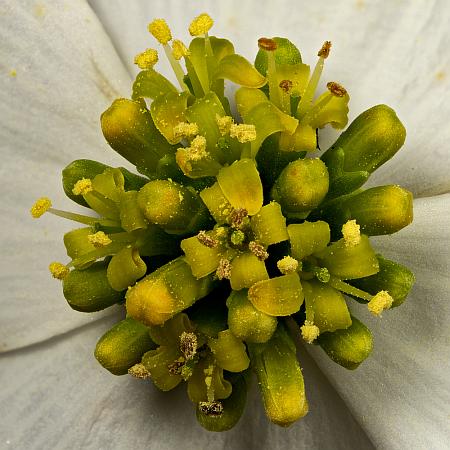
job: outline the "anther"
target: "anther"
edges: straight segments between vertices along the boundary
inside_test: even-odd
[[[185,361],[183,357],[180,357],[172,363],[168,364],[168,366],[167,367],[170,375],[180,375],[182,371],[182,367],[184,366]]]
[[[320,332],[319,328],[316,325],[315,326],[313,322],[306,320],[301,328],[301,331],[302,337],[306,342],[310,344],[319,336]]]
[[[334,95],[334,96],[341,97],[345,96],[347,93],[346,89],[341,85],[336,82],[328,82],[326,86],[330,93]]]
[[[189,138],[189,137],[197,135],[199,131],[198,124],[194,123],[181,122],[175,126],[174,129],[174,134],[176,138]]]
[[[76,182],[71,192],[75,195],[84,195],[89,192],[93,190],[92,182],[91,180],[86,178],[82,178]]]
[[[219,262],[218,266],[216,270],[216,275],[219,280],[228,279],[232,278],[231,277],[231,264],[229,260],[224,258],[219,260]]]
[[[33,218],[39,218],[44,214],[52,207],[52,203],[50,199],[46,197],[41,197],[43,198],[38,199],[35,203],[30,210],[30,212]]]
[[[360,226],[356,222],[356,220],[348,220],[342,227],[342,232],[345,244],[348,247],[352,247],[358,245],[361,239],[360,230]]]
[[[197,234],[197,238],[200,243],[209,248],[216,248],[218,245],[218,241],[212,237],[207,234],[204,230],[202,230]]]
[[[275,51],[277,48],[277,43],[272,39],[263,37],[258,39],[258,47],[263,50],[270,51]]]
[[[294,258],[290,256],[285,256],[285,257],[277,262],[277,267],[281,273],[285,275],[289,274],[294,273],[297,271],[299,265],[298,261]]]
[[[160,43],[164,45],[168,43],[172,38],[171,30],[164,19],[154,19],[148,26],[148,30]]]
[[[146,368],[142,363],[138,363],[128,369],[128,374],[136,378],[145,380],[150,378],[150,374]]]
[[[172,54],[176,60],[180,60],[183,57],[189,56],[190,55],[190,51],[188,49],[181,40],[174,40],[172,43]]]
[[[55,279],[63,280],[69,273],[70,271],[68,267],[63,264],[59,262],[52,262],[49,266],[49,270],[52,275]]]
[[[262,245],[252,240],[249,244],[249,249],[258,259],[262,261],[266,260],[269,256],[268,252],[265,249]]]
[[[185,332],[183,331],[180,337],[180,349],[184,356],[186,360],[190,360],[194,358],[197,352],[198,342],[197,337],[194,333],[190,332]]]
[[[134,62],[140,69],[145,70],[153,68],[153,67],[158,61],[158,54],[156,50],[154,49],[148,48],[150,49],[147,49],[143,52],[135,56],[134,61]]]
[[[217,114],[216,115],[216,122],[219,128],[219,133],[223,136],[230,133],[230,129],[232,124],[233,124],[233,118],[230,116],[222,116],[222,117]]]
[[[331,41],[325,41],[318,53],[318,56],[325,59],[329,56],[332,44]]]
[[[240,229],[243,224],[244,220],[248,215],[248,211],[244,208],[237,208],[232,210],[230,214],[229,221],[230,219],[230,224],[233,228]]]
[[[103,231],[99,231],[95,233],[88,235],[88,240],[93,246],[97,248],[101,248],[106,246],[110,244],[112,241]]]
[[[191,23],[189,27],[189,33],[193,36],[200,36],[206,34],[210,29],[214,23],[213,19],[206,13],[202,13],[194,19]]]
[[[221,416],[223,412],[223,406],[221,402],[217,401],[213,401],[211,402],[199,402],[198,407],[201,412],[206,415],[211,416]]]
[[[230,129],[230,136],[237,139],[241,143],[251,142],[256,139],[256,130],[255,125],[249,124],[231,124]]]
[[[370,312],[376,316],[380,316],[383,310],[389,309],[392,305],[393,299],[390,294],[386,291],[380,291],[370,300],[367,306]]]
[[[286,80],[282,80],[279,84],[279,86],[285,93],[289,93],[291,90],[293,86],[293,82],[291,80],[285,79]]]

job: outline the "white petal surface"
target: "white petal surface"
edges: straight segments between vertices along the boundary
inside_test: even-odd
[[[183,388],[167,393],[158,392],[150,383],[133,379],[129,376],[115,377],[98,365],[92,355],[92,350],[100,334],[113,323],[109,318],[95,324],[83,327],[61,338],[0,356],[0,385],[9,387],[0,392],[0,447],[19,449],[67,449],[82,448],[86,450],[110,449],[189,450],[205,449],[212,450],[230,449],[263,450],[306,449],[311,450],[333,449],[342,450],[353,449],[370,450],[374,448],[308,354],[301,355],[308,389],[311,412],[306,418],[287,429],[268,424],[256,392],[252,390],[244,417],[233,430],[221,434],[207,432],[197,425],[192,405],[188,400]]]
[[[448,426],[450,398],[450,366],[449,362],[450,346],[450,305],[449,300],[450,278],[450,194],[438,197],[416,200],[415,205],[415,219],[411,226],[390,237],[374,239],[376,249],[382,254],[407,266],[415,273],[416,283],[405,304],[390,311],[386,311],[381,319],[371,317],[363,305],[353,308],[356,316],[361,318],[374,333],[374,352],[355,372],[346,370],[331,362],[318,347],[311,350],[314,358],[350,407],[376,446],[381,449],[445,449],[450,445],[450,430]]]
[[[72,160],[78,158],[91,158],[123,166],[123,160],[107,148],[99,127],[99,115],[117,96],[129,94],[130,80],[107,36],[104,32],[95,15],[85,1],[23,1],[7,0],[0,3],[0,153],[3,161],[0,168],[3,190],[0,210],[2,237],[1,279],[0,352],[42,340],[92,320],[93,317],[71,311],[62,297],[60,282],[51,279],[47,267],[52,260],[67,261],[62,242],[63,233],[73,227],[72,223],[46,215],[37,222],[30,217],[29,209],[38,196],[50,196],[56,207],[73,209],[73,205],[64,197],[60,179],[61,169]]]
[[[177,38],[188,39],[187,26],[193,17],[204,11],[210,13],[217,22],[210,33],[232,39],[238,52],[253,60],[257,50],[256,42],[258,37],[280,35],[287,37],[298,45],[307,63],[315,64],[317,51],[324,40],[329,39],[334,44],[331,56],[327,61],[322,84],[331,79],[340,82],[349,89],[351,98],[350,119],[374,104],[387,103],[395,109],[407,128],[408,136],[404,149],[387,165],[379,170],[371,182],[378,184],[400,183],[418,196],[432,195],[450,191],[450,150],[448,146],[450,135],[447,119],[450,115],[450,103],[446,101],[450,83],[450,34],[447,27],[450,22],[450,4],[447,0],[385,1],[371,1],[359,0],[343,2],[281,0],[277,1],[263,0],[248,1],[232,0],[222,2],[161,0],[125,2],[118,0],[90,0],[125,63],[134,72],[132,57],[146,47],[155,45],[155,40],[147,33],[146,24],[154,18],[163,17],[168,21]],[[322,144],[324,148],[336,138],[335,132],[324,132]],[[162,64],[159,69],[165,74],[169,73],[168,65]]]

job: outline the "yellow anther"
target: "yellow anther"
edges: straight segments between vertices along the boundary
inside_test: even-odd
[[[370,300],[367,306],[370,312],[376,316],[380,316],[383,310],[389,309],[392,305],[393,299],[390,294],[386,291],[380,291]]]
[[[50,199],[46,197],[42,197],[37,200],[30,210],[30,212],[33,218],[38,218],[40,217],[49,210],[52,206],[51,200]]]
[[[229,116],[222,116],[222,117],[217,114],[216,115],[216,122],[219,128],[220,134],[223,136],[227,134],[229,134],[231,126],[233,123],[233,118]]]
[[[164,45],[168,43],[172,38],[171,30],[164,19],[154,19],[148,26],[148,30],[160,43]]]
[[[331,41],[325,41],[318,53],[318,56],[325,59],[329,56],[332,44]]]
[[[110,244],[112,241],[103,231],[99,231],[94,234],[92,234],[88,235],[88,241],[95,247],[99,248],[104,247]]]
[[[189,159],[192,161],[197,161],[207,157],[209,155],[206,151],[206,139],[204,136],[198,135],[192,140],[190,149],[189,154]]]
[[[236,138],[240,143],[244,143],[252,141],[256,139],[256,129],[254,125],[248,124],[232,124],[230,127],[230,136]]]
[[[142,363],[138,363],[128,369],[128,374],[129,374],[134,377],[140,379],[148,379],[150,378],[150,374],[146,368]]]
[[[143,52],[136,55],[134,59],[134,63],[141,69],[144,70],[153,68],[153,67],[158,61],[158,52],[154,49],[148,48],[150,49],[147,49]]]
[[[290,256],[285,256],[285,257],[277,262],[277,266],[279,270],[281,273],[286,275],[288,274],[295,273],[298,267],[298,261],[294,258]]]
[[[306,320],[301,328],[301,331],[302,337],[306,342],[310,344],[319,336],[320,332],[319,328],[316,325],[315,326],[313,322]]]
[[[327,84],[327,88],[330,92],[330,93],[334,95],[334,96],[341,97],[345,96],[347,93],[346,89],[343,86],[336,82],[328,82]]]
[[[348,248],[356,245],[360,243],[361,238],[360,233],[360,226],[356,222],[356,220],[348,220],[342,227],[342,232],[345,244]]]
[[[180,122],[179,124],[174,127],[174,136],[177,138],[182,138],[194,136],[198,134],[199,130],[198,125],[195,123]]]
[[[86,178],[82,178],[76,182],[72,190],[73,194],[76,195],[84,195],[87,193],[92,191],[93,189],[91,180]]]
[[[189,56],[190,52],[183,42],[179,40],[174,40],[172,43],[172,54],[176,60],[180,60],[183,57]]]
[[[214,23],[213,19],[206,13],[202,13],[194,19],[191,23],[189,27],[189,33],[193,36],[198,36],[206,34],[210,29]]]
[[[67,267],[63,264],[59,262],[52,262],[49,266],[49,270],[54,278],[57,279],[62,280],[68,275],[70,271],[68,267]]]

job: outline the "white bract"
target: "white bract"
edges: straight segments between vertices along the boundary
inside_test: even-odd
[[[449,36],[450,8],[445,0],[408,2],[243,1],[206,2],[93,0],[61,1],[4,0],[0,6],[0,117],[1,174],[3,178],[0,343],[0,414],[0,448],[111,448],[206,449],[239,448],[279,449],[377,448],[396,449],[415,448],[442,449],[450,443],[448,423],[449,375],[450,201],[450,104],[446,99],[450,77]],[[48,217],[36,224],[27,212],[37,196],[48,195],[58,206],[74,208],[63,195],[59,173],[71,160],[84,157],[123,167],[127,163],[109,149],[100,131],[99,116],[118,96],[129,96],[135,67],[132,58],[152,40],[145,27],[152,18],[165,17],[176,37],[186,41],[189,21],[204,10],[216,19],[214,34],[232,39],[239,53],[252,60],[257,51],[257,37],[279,35],[293,40],[310,60],[325,38],[333,41],[333,57],[327,63],[326,74],[341,81],[351,92],[350,120],[373,104],[386,103],[394,108],[409,132],[404,149],[371,177],[372,184],[398,183],[415,193],[415,218],[413,224],[392,237],[376,239],[377,250],[414,270],[417,281],[404,307],[383,313],[383,320],[362,317],[374,332],[375,344],[374,354],[353,373],[327,360],[319,348],[299,349],[311,411],[306,418],[285,430],[268,423],[261,406],[252,395],[244,417],[232,431],[216,435],[198,427],[187,400],[177,391],[166,395],[129,377],[116,378],[100,368],[91,353],[97,340],[117,318],[108,313],[87,316],[71,311],[62,297],[60,285],[48,276],[47,263],[65,258],[60,236],[72,225]],[[323,148],[337,136],[331,129],[320,133]],[[170,74],[161,61],[159,71]],[[361,316],[365,308],[356,308]]]

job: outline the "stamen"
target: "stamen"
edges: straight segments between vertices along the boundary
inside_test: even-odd
[[[331,94],[335,95],[333,96],[341,97],[345,96],[347,93],[346,89],[343,86],[336,82],[328,82],[327,85],[326,85]]]
[[[206,232],[202,230],[197,235],[197,239],[198,239],[200,243],[209,248],[216,248],[218,245],[218,241],[210,236],[206,234]]]
[[[172,363],[170,363],[167,367],[170,375],[181,375],[182,369],[182,368],[184,365],[185,361],[184,357],[180,357]]]
[[[230,133],[230,129],[232,124],[233,124],[233,118],[229,116],[222,116],[222,117],[217,114],[216,115],[216,122],[219,128],[220,134],[223,136]]]
[[[244,220],[248,215],[248,211],[244,208],[235,208],[237,209],[233,209],[229,216],[230,224],[232,227],[237,229],[241,228],[244,222]]]
[[[286,80],[282,80],[279,84],[279,86],[285,93],[289,93],[291,90],[293,86],[293,82],[291,80],[285,79]]]
[[[197,337],[194,333],[190,332],[185,332],[183,331],[180,337],[180,349],[184,356],[187,361],[193,359],[197,352],[197,348],[198,344]]]
[[[44,214],[51,209],[52,203],[50,199],[46,197],[43,197],[38,199],[32,207],[31,206],[30,212],[33,218],[39,218]]]
[[[391,296],[388,292],[383,290],[377,293],[369,302],[367,306],[370,312],[376,316],[381,316],[382,311],[391,308],[393,302],[393,298]]]
[[[93,190],[92,182],[91,180],[86,178],[82,178],[76,182],[71,192],[75,195],[84,195],[89,192]]]
[[[342,227],[342,232],[345,244],[345,246],[350,247],[355,246],[359,244],[361,239],[360,230],[360,226],[356,222],[356,220],[348,220]]]
[[[69,273],[70,272],[69,268],[65,265],[59,262],[52,262],[49,266],[49,270],[52,275],[55,279],[63,280]]]
[[[249,242],[249,249],[258,259],[262,261],[266,260],[269,256],[268,252],[265,249],[262,245],[254,241]]]
[[[272,39],[263,37],[258,39],[258,47],[263,50],[270,52],[276,51],[277,47],[277,43]]]
[[[158,54],[156,50],[154,49],[148,48],[150,49],[147,49],[143,52],[135,56],[134,61],[134,62],[140,69],[144,70],[153,68],[153,67],[158,61]]]
[[[298,261],[294,258],[290,256],[285,256],[285,257],[277,262],[277,266],[280,272],[285,275],[289,274],[294,273],[297,271],[299,265]]]
[[[205,382],[207,391],[207,399],[210,403],[214,402],[214,387],[212,384],[212,377],[214,370],[214,366],[210,365],[208,368],[204,369],[205,378]]]
[[[197,134],[198,134],[199,130],[198,125],[194,123],[181,122],[175,126],[174,129],[174,134],[175,138],[188,138]]]
[[[214,401],[210,402],[199,402],[198,407],[201,412],[206,415],[211,416],[217,417],[222,415],[223,411],[223,406],[221,402],[219,401]]]
[[[111,244],[112,240],[103,231],[99,231],[94,234],[92,234],[88,235],[88,240],[94,247],[99,248],[105,247],[110,244]]]
[[[368,301],[372,300],[372,295],[368,293],[346,283],[338,278],[334,277],[335,276],[330,276],[329,285],[334,288],[346,294]]]
[[[150,378],[150,374],[146,368],[142,363],[138,363],[128,369],[128,374],[136,378],[145,380]]]
[[[315,339],[319,336],[320,332],[319,328],[315,325],[314,324],[313,322],[306,320],[301,328],[301,331],[302,337],[308,344],[312,344]]]
[[[179,60],[183,57],[186,57],[190,55],[190,51],[188,49],[181,40],[174,40],[172,43],[172,54],[174,58],[178,61]]]
[[[256,130],[255,125],[249,124],[231,124],[230,129],[230,136],[237,139],[240,143],[244,143],[254,141],[256,138]]]
[[[216,270],[216,275],[219,280],[226,279],[230,279],[231,277],[231,264],[229,260],[225,259],[220,259],[219,262],[218,266]]]
[[[193,36],[200,36],[206,34],[210,30],[214,23],[213,19],[206,13],[202,13],[194,19],[191,23],[189,27],[189,33]]]
[[[329,56],[332,44],[331,41],[325,41],[318,53],[318,57],[326,59]]]
[[[148,26],[148,30],[160,43],[164,45],[168,43],[172,38],[171,30],[164,19],[154,19]]]

